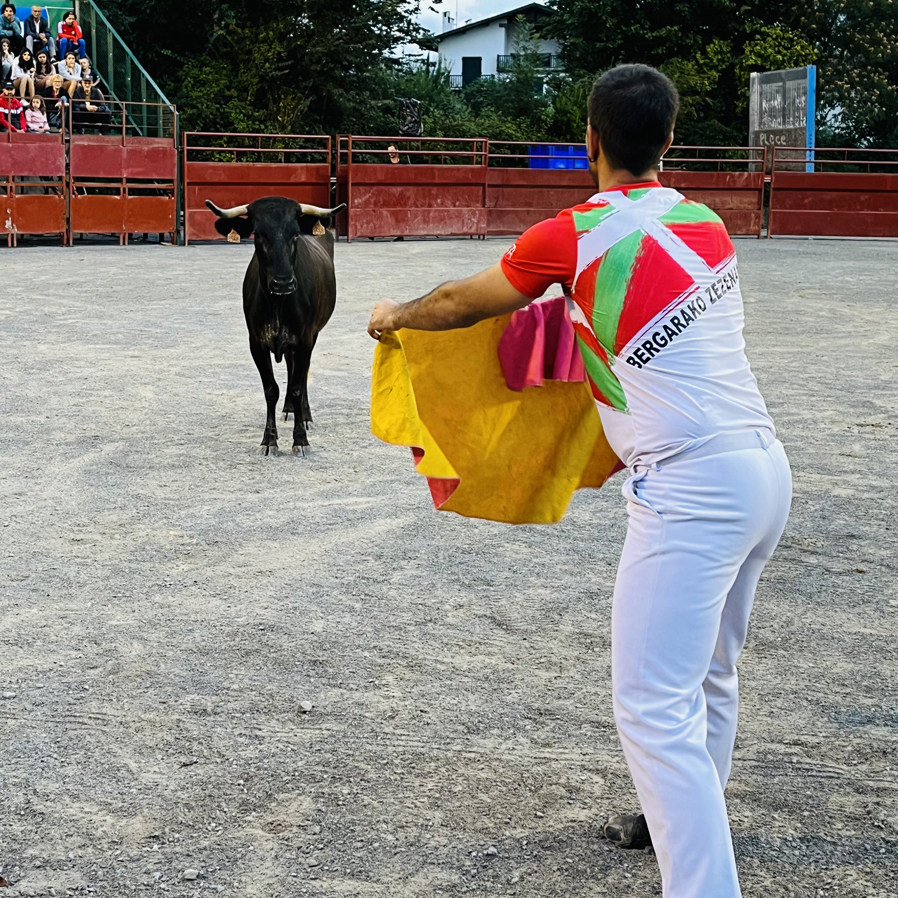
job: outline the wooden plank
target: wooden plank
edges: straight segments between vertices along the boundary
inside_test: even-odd
[[[780,187],[773,191],[772,201],[774,209],[780,210],[832,212],[887,212],[898,213],[898,191],[889,192],[885,191],[872,192],[807,190],[787,189]]]
[[[350,237],[445,236],[486,235],[486,210],[482,208],[462,209],[361,209],[355,208],[349,225]]]

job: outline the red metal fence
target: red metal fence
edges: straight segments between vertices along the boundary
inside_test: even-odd
[[[720,216],[731,235],[760,237],[763,224],[766,147],[703,147],[673,146],[664,158],[663,169],[659,176],[661,183],[678,191],[691,200],[705,204]]]
[[[898,237],[898,150],[817,149],[803,152],[813,159],[798,164],[794,161],[796,150],[787,148],[784,153],[774,148],[768,227],[768,236],[817,236]]]
[[[337,219],[341,234],[351,240],[356,237],[443,236],[487,236],[486,192],[487,186],[487,141],[482,139],[421,138],[412,140],[395,138],[339,136],[337,148],[337,200],[348,204],[348,212]]]
[[[283,196],[302,202],[330,208],[331,138],[320,135],[224,134],[220,133],[186,132],[183,139],[184,216],[185,242],[225,239],[214,229],[215,216],[204,206],[207,199],[223,208],[247,204],[263,196]]]
[[[597,190],[586,166],[586,156],[557,157],[551,151],[555,144],[542,144],[490,141],[486,191],[487,229],[490,235],[518,235],[537,222],[554,216],[563,209],[583,202]],[[553,163],[562,164],[582,164],[582,168],[567,169],[530,166]]]
[[[19,234],[47,235],[59,234],[64,241],[66,230],[66,161],[63,134],[24,133],[4,131],[0,138],[0,235],[6,234],[8,245],[15,246]]]
[[[131,233],[171,234],[173,242],[177,232],[178,183],[176,133],[176,112],[164,104],[112,103],[109,119],[99,118],[85,125],[70,117],[69,175],[70,197],[69,203],[70,243],[76,234],[112,234],[118,236],[120,244],[126,244]],[[101,133],[83,133],[86,127]],[[154,130],[159,136],[144,136]],[[152,127],[143,127],[150,120]]]

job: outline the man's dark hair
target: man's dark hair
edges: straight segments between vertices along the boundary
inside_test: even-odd
[[[663,148],[673,129],[679,106],[678,92],[670,79],[652,67],[638,64],[613,67],[597,79],[592,89],[588,103],[589,122],[599,138],[603,152],[613,167],[625,169],[636,176],[658,166]]]

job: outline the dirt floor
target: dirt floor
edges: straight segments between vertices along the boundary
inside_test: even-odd
[[[337,245],[339,305],[313,359],[311,455],[259,458],[265,403],[246,343],[239,293],[250,246],[26,248],[5,252],[0,335],[0,869],[13,896],[94,895],[376,896],[516,895],[531,898],[634,898],[661,894],[654,856],[612,851],[599,837],[605,816],[637,805],[611,718],[609,625],[612,582],[626,522],[619,475],[605,490],[578,494],[562,525],[515,528],[435,513],[405,450],[380,444],[369,434],[368,395],[373,342],[363,333],[371,304],[384,295],[402,299],[498,260],[506,241],[359,242]],[[790,526],[761,584],[742,672],[743,714],[729,802],[745,898],[884,898],[898,894],[898,589],[898,354],[894,324],[897,244],[883,242],[739,241],[750,356],[794,466],[795,498]]]

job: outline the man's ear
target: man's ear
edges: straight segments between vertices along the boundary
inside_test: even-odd
[[[592,128],[591,124],[587,124],[586,147],[588,160],[592,163],[596,162],[598,158],[600,150],[599,143],[599,138],[597,134]]]
[[[674,133],[672,130],[667,140],[661,153],[662,158],[668,151],[672,145],[674,140]]]
[[[243,239],[250,237],[253,232],[253,226],[252,221],[247,217],[242,216],[233,218],[225,218],[217,217],[215,223],[215,228],[218,233],[226,237],[233,229]]]

